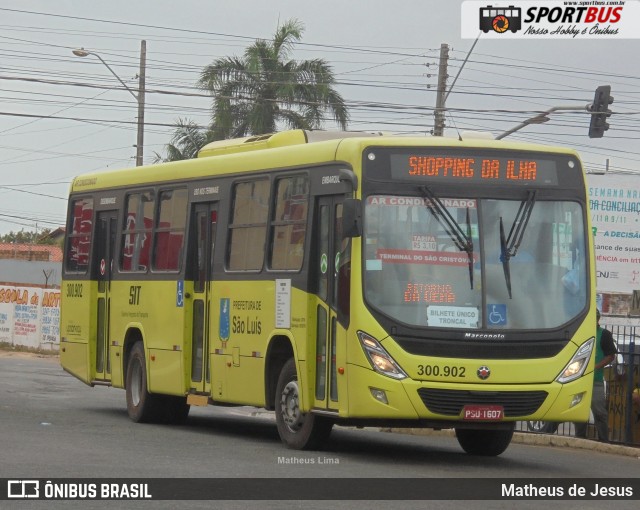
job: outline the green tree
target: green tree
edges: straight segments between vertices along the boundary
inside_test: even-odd
[[[0,236],[0,242],[5,243],[30,244],[52,245],[56,244],[56,241],[48,236],[53,230],[49,228],[46,228],[39,231],[27,231],[23,230],[16,232],[11,231],[7,234]]]
[[[205,131],[192,121],[179,119],[171,141],[165,148],[167,154],[165,158],[156,153],[156,162],[188,159],[196,157],[198,150],[211,141],[276,132],[279,128],[292,129],[317,129],[323,126],[325,116],[328,112],[341,129],[346,129],[349,118],[348,110],[342,97],[334,88],[335,82],[331,66],[323,59],[297,61],[289,59],[295,43],[301,39],[305,27],[298,20],[289,20],[279,27],[270,41],[257,40],[245,50],[243,58],[225,57],[217,59],[202,71],[198,85],[212,94],[213,98],[211,126]]]
[[[325,114],[329,113],[341,129],[346,129],[349,117],[344,100],[334,88],[335,81],[331,67],[324,59],[296,61],[289,58],[295,43],[301,39],[304,27],[299,20],[289,20],[279,27],[270,41],[257,40],[246,49],[242,58],[226,57],[217,59],[203,70],[198,85],[213,95],[213,125],[218,127],[222,137],[229,138],[263,134],[274,132],[280,127],[295,129],[319,129],[323,124]]]

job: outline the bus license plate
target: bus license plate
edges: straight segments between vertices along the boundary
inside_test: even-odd
[[[484,421],[488,420],[491,421],[502,420],[504,417],[504,411],[503,406],[495,405],[466,405],[463,409],[463,419],[471,421]]]

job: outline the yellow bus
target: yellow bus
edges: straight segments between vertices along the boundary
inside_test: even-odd
[[[379,136],[293,130],[270,135],[212,143],[201,150],[198,159],[82,175],[71,183],[63,273],[61,313],[61,365],[85,384],[124,388],[129,416],[136,422],[183,423],[192,405],[251,405],[275,411],[278,433],[286,446],[296,449],[322,448],[334,425],[453,428],[462,449],[473,455],[499,455],[509,446],[517,420],[587,421],[591,398],[595,320],[594,255],[583,170],[578,155],[571,150],[490,140]]]

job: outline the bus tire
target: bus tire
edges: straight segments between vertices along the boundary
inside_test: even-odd
[[[556,432],[559,426],[559,423],[555,422],[541,421],[527,421],[527,427],[528,431],[536,433],[541,433],[552,434]]]
[[[311,450],[321,448],[329,438],[334,423],[329,419],[309,413],[301,413],[299,406],[299,391],[298,378],[294,359],[289,359],[282,368],[276,387],[275,410],[278,433],[282,441],[288,448],[300,450]]]
[[[163,395],[150,394],[147,389],[147,381],[146,366],[144,348],[142,341],[137,341],[132,348],[128,359],[126,377],[126,396],[127,408],[130,419],[135,422],[142,423],[152,423],[162,421],[163,407]]]
[[[455,431],[458,442],[465,452],[471,455],[486,456],[497,456],[504,452],[510,444],[514,430],[514,424],[509,430],[464,429],[456,427]]]

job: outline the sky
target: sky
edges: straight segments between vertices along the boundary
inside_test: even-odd
[[[640,26],[637,40],[497,40],[480,37],[470,54],[474,39],[461,39],[461,0],[326,0],[320,3],[295,0],[125,0],[0,0],[0,234],[64,226],[68,191],[72,178],[80,173],[135,166],[137,102],[99,59],[92,55],[82,58],[71,54],[79,46],[99,54],[125,84],[137,89],[141,41],[147,41],[144,164],[152,163],[156,153],[163,154],[178,119],[189,119],[204,127],[210,122],[210,97],[196,86],[201,70],[218,57],[240,55],[257,38],[269,39],[280,23],[296,17],[306,29],[291,57],[296,60],[323,58],[333,67],[338,89],[350,109],[349,129],[429,136],[433,127],[440,46],[449,45],[446,136],[454,136],[467,131],[487,131],[497,135],[542,111],[558,106],[582,106],[591,102],[597,85],[611,85],[614,99],[611,127],[602,139],[588,138],[589,115],[583,112],[557,113],[546,124],[529,126],[511,135],[509,139],[568,146],[578,150],[589,173],[609,167],[609,171],[640,174]],[[337,129],[329,119],[324,128]]]

